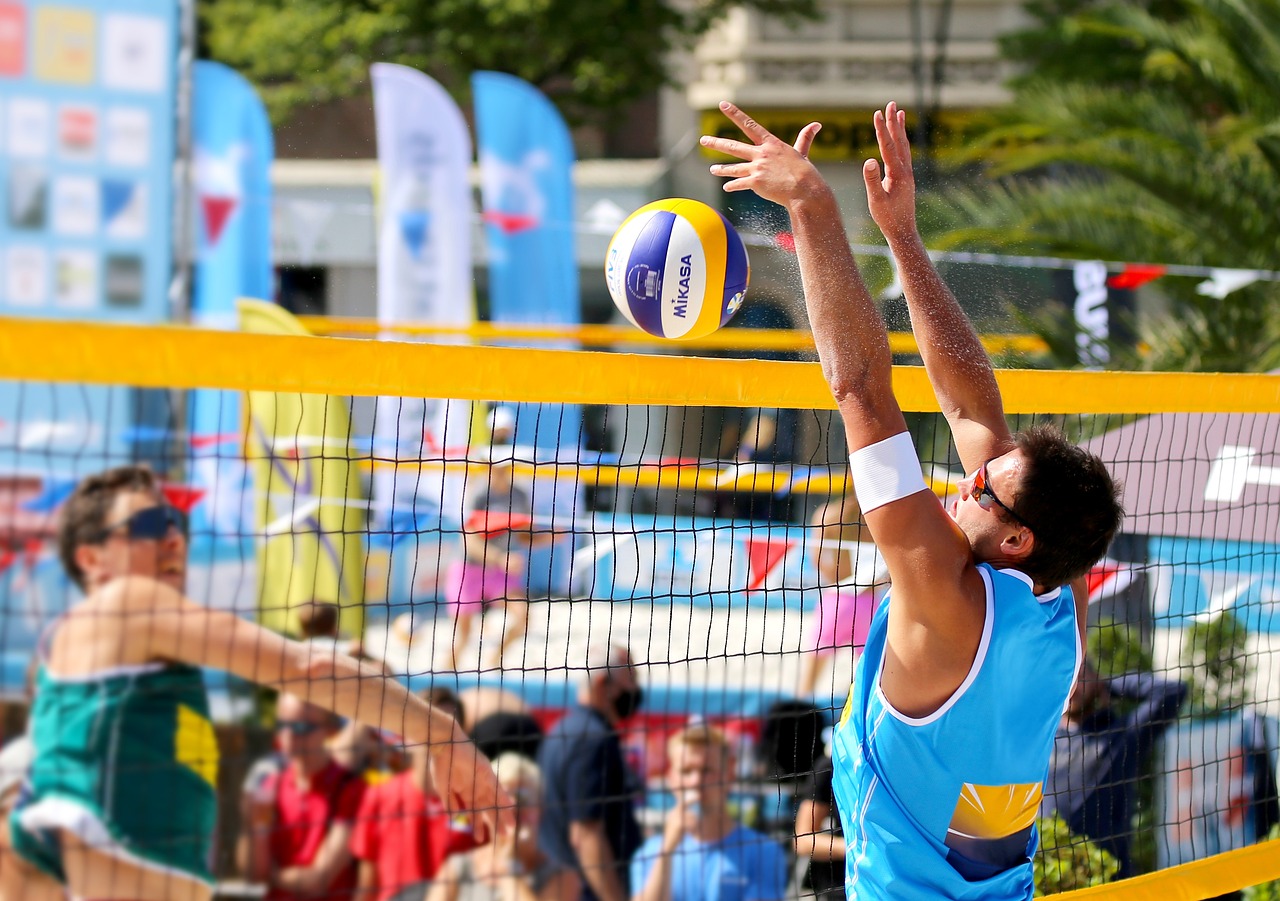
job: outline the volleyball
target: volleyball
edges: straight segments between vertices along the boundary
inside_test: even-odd
[[[605,261],[606,284],[616,306],[630,322],[651,335],[675,339],[690,339],[706,336],[727,323],[742,305],[748,285],[750,268],[746,248],[733,226],[719,212],[699,201],[677,198],[656,201],[640,208],[622,223],[610,242]]]

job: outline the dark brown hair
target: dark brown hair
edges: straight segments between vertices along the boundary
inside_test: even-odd
[[[1059,429],[1050,425],[1038,425],[1016,434],[1013,438],[1027,460],[1017,499],[1011,506],[1036,537],[1032,550],[1019,568],[1045,589],[1061,586],[1084,574],[1105,555],[1125,514],[1119,501],[1120,491],[1100,458],[1069,441]]]
[[[298,606],[297,614],[301,638],[331,637],[336,639],[339,635],[339,605],[329,602],[312,600]]]
[[[463,710],[461,700],[453,690],[444,686],[433,686],[417,692],[420,697],[434,707],[450,714],[456,720],[461,721]]]
[[[140,492],[158,494],[158,479],[147,466],[131,465],[113,468],[85,478],[77,485],[63,507],[60,519],[58,536],[59,556],[67,574],[81,589],[85,589],[84,574],[75,559],[75,553],[80,546],[99,544],[106,538],[106,518],[117,495],[123,492]]]

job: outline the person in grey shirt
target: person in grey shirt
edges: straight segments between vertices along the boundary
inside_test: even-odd
[[[1129,847],[1137,783],[1144,764],[1162,733],[1173,721],[1186,696],[1187,688],[1182,682],[1166,680],[1149,673],[1134,673],[1106,681],[1085,665],[1056,736],[1042,807],[1044,816],[1057,812],[1075,834],[1083,835],[1114,855],[1119,863],[1118,879],[1132,875]]]

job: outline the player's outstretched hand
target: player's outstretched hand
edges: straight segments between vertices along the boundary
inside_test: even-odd
[[[467,812],[471,815],[476,837],[483,844],[499,837],[513,835],[516,827],[515,803],[499,783],[489,760],[469,741],[457,741],[434,745],[431,750],[432,777],[438,793],[451,813]]]
[[[884,169],[874,158],[864,161],[863,171],[867,192],[870,214],[887,239],[909,238],[916,233],[915,202],[915,188],[910,146],[905,125],[906,113],[898,109],[896,103],[890,102],[883,111],[877,110],[874,115],[874,125]]]
[[[808,153],[821,125],[815,122],[805,125],[792,146],[773,135],[733,104],[721,101],[720,110],[739,127],[752,143],[711,136],[702,136],[702,146],[736,157],[743,162],[712,165],[709,170],[714,175],[730,179],[723,186],[727,192],[751,190],[763,198],[786,206],[793,200],[804,196],[813,185],[822,183],[820,175],[808,159]]]

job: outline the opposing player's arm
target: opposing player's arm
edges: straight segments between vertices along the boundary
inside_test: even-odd
[[[1013,448],[1011,434],[1004,416],[1002,401],[990,361],[973,327],[929,257],[917,228],[915,212],[915,187],[904,113],[891,102],[883,112],[877,111],[873,118],[884,169],[873,159],[863,163],[870,212],[893,252],[925,369],[950,426],[966,473]]]
[[[895,599],[890,622],[888,671],[905,667],[927,684],[936,683],[935,671],[947,682],[958,666],[968,667],[983,619],[974,612],[983,595],[980,579],[972,563],[968,542],[924,483],[904,419],[891,388],[892,364],[885,327],[856,267],[833,192],[806,157],[819,125],[805,126],[793,147],[778,139],[731,104],[720,106],[751,140],[752,144],[705,136],[702,144],[736,157],[743,162],[712,166],[711,173],[732,179],[724,185],[726,191],[751,190],[789,210],[800,267],[806,304],[823,372],[837,402],[851,451],[856,457],[866,449],[890,449],[880,457],[887,463],[860,479],[855,465],[854,477],[865,520],[892,576]],[[898,487],[876,491],[880,502],[868,503],[865,491],[884,474],[909,473],[913,466],[915,478]]]
[[[375,665],[360,662],[344,654],[295,642],[226,611],[211,610],[186,598],[172,588],[146,577],[125,577],[113,581],[98,592],[97,604],[126,614],[127,657],[138,662],[160,659],[223,670],[246,680],[291,693],[308,702],[369,725],[394,731],[413,743],[430,744],[439,782],[449,788],[442,795],[451,808],[460,805],[475,812],[481,829],[514,830],[514,816],[510,800],[497,783],[488,762],[472,744],[451,715],[435,709]]]

